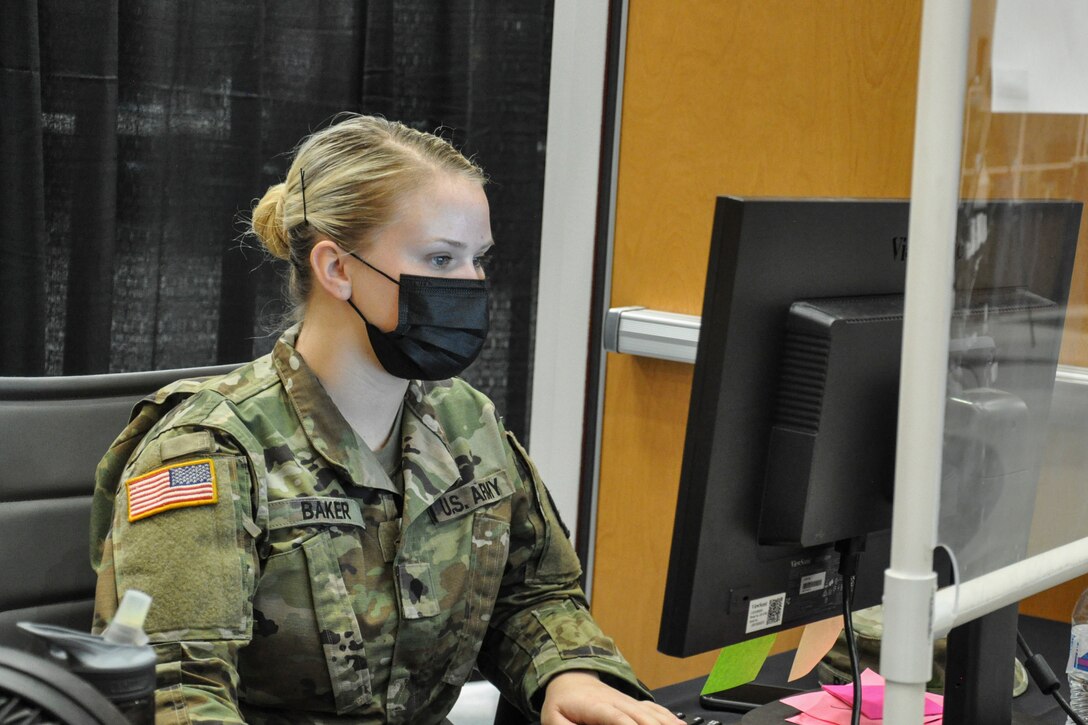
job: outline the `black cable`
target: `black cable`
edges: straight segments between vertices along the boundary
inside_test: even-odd
[[[843,617],[850,662],[853,690],[853,699],[851,711],[851,725],[859,725],[861,716],[862,690],[860,671],[860,663],[852,620],[852,606],[860,552],[864,549],[865,541],[862,537],[837,542],[836,548],[840,553],[839,572],[842,578],[842,597]]]
[[[855,575],[843,577],[843,616],[851,670],[853,690],[853,698],[851,716],[851,725],[859,725],[860,721],[862,696],[862,688],[860,676],[860,666],[856,640],[852,622],[852,614],[851,610],[855,580]]]
[[[1024,666],[1042,693],[1051,695],[1062,709],[1076,725],[1086,725],[1085,721],[1073,711],[1071,705],[1065,700],[1060,691],[1061,687],[1060,682],[1042,655],[1033,653],[1021,633],[1017,629],[1017,642],[1025,657]]]

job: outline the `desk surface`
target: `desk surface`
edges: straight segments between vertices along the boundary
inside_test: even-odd
[[[1069,625],[1030,617],[1020,617],[1020,629],[1032,650],[1044,655],[1063,683],[1062,692],[1067,696],[1064,669],[1068,653]],[[657,701],[674,712],[683,712],[689,722],[696,716],[702,717],[705,723],[715,719],[724,724],[741,723],[742,714],[705,710],[699,707],[698,697],[704,677],[657,689],[654,693]],[[1065,715],[1051,697],[1043,695],[1032,682],[1027,691],[1013,701],[1014,712],[1032,716],[1039,722],[1048,725],[1065,725]],[[769,658],[756,681],[768,684],[784,684],[794,655],[790,652]],[[814,676],[810,675],[794,684],[813,688],[818,686]]]

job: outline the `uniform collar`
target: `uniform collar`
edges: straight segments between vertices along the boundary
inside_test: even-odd
[[[316,376],[294,348],[301,325],[295,325],[287,330],[278,340],[272,352],[272,361],[302,428],[314,449],[351,485],[399,492],[399,487],[394,485],[373,453],[357,435],[341,414]]]
[[[295,325],[282,335],[273,349],[272,360],[305,434],[316,451],[351,484],[400,492],[400,487],[394,485],[373,453],[358,437],[343,417],[315,375],[294,348],[301,325]],[[428,389],[442,383],[424,383],[412,380],[406,391],[400,443],[405,502],[404,511],[405,525],[421,515],[445,492],[461,483],[461,474],[431,399]]]

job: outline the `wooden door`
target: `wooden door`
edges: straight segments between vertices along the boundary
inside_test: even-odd
[[[921,2],[797,2],[793,0],[630,0],[618,173],[611,306],[637,305],[667,311],[700,315],[715,196],[720,195],[909,198]],[[593,615],[618,642],[642,679],[654,687],[707,674],[716,653],[680,660],[659,654],[656,648],[692,375],[691,365],[612,354],[607,359],[593,599]],[[1072,603],[1067,593],[1042,613],[1067,615]],[[789,648],[797,639],[781,636],[778,650]]]

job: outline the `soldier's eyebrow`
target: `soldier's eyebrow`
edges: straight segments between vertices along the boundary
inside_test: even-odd
[[[439,238],[430,241],[428,245],[445,246],[449,246],[459,250],[466,249],[471,245],[461,241],[443,238]],[[479,253],[484,253],[490,250],[495,244],[494,239],[488,239],[481,247]]]

